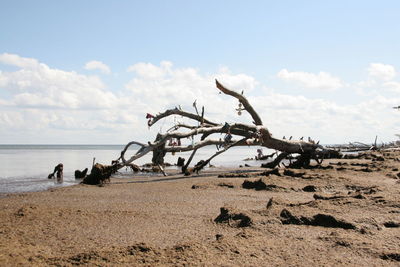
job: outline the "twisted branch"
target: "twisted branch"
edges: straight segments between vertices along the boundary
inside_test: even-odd
[[[249,112],[254,121],[252,122],[256,125],[261,125],[263,124],[261,119],[258,114],[254,109],[250,103],[248,101],[243,95],[226,88],[222,84],[217,81],[219,80],[216,80],[215,79],[217,88],[225,94],[232,96],[240,101],[240,103],[242,103],[245,110]]]
[[[188,162],[183,169],[187,167],[197,150],[203,147],[211,145],[215,145],[219,146],[224,145],[224,149],[217,152],[212,156],[201,164],[195,167],[196,172],[205,166],[215,157],[226,151],[233,146],[254,146],[252,145],[262,146],[283,152],[269,165],[276,166],[284,158],[292,153],[307,154],[312,154],[325,153],[326,150],[320,145],[310,141],[277,139],[272,136],[266,127],[262,126],[262,120],[245,96],[227,88],[216,80],[216,86],[220,91],[237,99],[251,116],[253,120],[253,125],[238,123],[231,124],[217,123],[204,118],[204,106],[200,116],[197,111],[197,107],[195,106],[197,114],[184,111],[179,108],[170,109],[151,118],[148,125],[152,126],[160,120],[172,115],[179,115],[200,122],[199,126],[195,126],[179,123],[170,128],[165,134],[159,134],[154,142],[149,142],[145,144],[139,142],[133,141],[127,144],[121,154],[120,158],[123,162],[122,166],[126,165],[152,151],[157,151],[158,155],[164,155],[168,152],[174,152],[193,151],[193,152]],[[166,146],[166,143],[173,138],[181,139],[195,136],[202,135],[200,141],[192,145],[184,146]],[[237,141],[231,141],[228,145],[224,140],[208,139],[206,138],[215,133],[223,133],[243,137]],[[140,149],[128,161],[124,157],[127,149],[134,144],[139,145]],[[189,131],[183,132],[179,130],[188,129]],[[323,149],[318,152],[317,149]]]
[[[157,121],[163,118],[173,115],[180,115],[197,121],[201,123],[210,125],[215,126],[220,125],[218,124],[201,117],[199,115],[184,111],[180,109],[176,108],[172,109],[170,109],[165,111],[165,112],[158,114],[154,117],[151,120],[148,125],[150,126],[154,125]]]

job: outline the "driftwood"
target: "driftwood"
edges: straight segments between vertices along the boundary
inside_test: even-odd
[[[85,184],[96,185],[103,184],[110,180],[110,176],[114,173],[116,172],[116,170],[122,165],[104,165],[97,163],[95,164],[94,164],[91,170],[91,173],[85,177],[81,183]]]
[[[56,175],[56,180],[58,183],[62,183],[63,181],[63,165],[64,164],[60,163],[56,166],[55,167],[53,173],[51,173],[48,175],[48,179],[51,179],[55,177],[55,173]]]
[[[75,170],[74,177],[75,175],[75,179],[82,179],[86,177],[88,170],[88,168],[86,168],[82,171],[78,170]]]
[[[301,154],[295,164],[298,167],[305,167],[310,164],[311,159],[321,160],[328,154],[330,150],[313,141],[309,138],[307,141],[299,140],[291,140],[275,138],[264,125],[261,118],[244,95],[236,92],[227,88],[216,80],[216,87],[223,93],[237,99],[240,104],[240,113],[242,109],[248,112],[253,120],[253,124],[234,123],[230,124],[226,123],[218,123],[204,117],[204,106],[200,115],[197,109],[196,102],[192,104],[195,107],[196,113],[191,113],[183,110],[179,107],[167,110],[154,116],[148,113],[148,126],[151,127],[160,120],[170,116],[178,115],[192,120],[198,125],[190,125],[179,123],[175,125],[165,133],[159,133],[153,142],[142,143],[135,141],[129,142],[121,152],[121,154],[117,161],[121,160],[121,164],[115,166],[118,168],[128,165],[139,158],[151,152],[153,153],[152,162],[155,166],[161,166],[164,162],[164,156],[169,153],[192,151],[192,155],[182,168],[182,172],[188,174],[188,167],[197,150],[207,146],[216,146],[218,150],[211,157],[200,162],[193,167],[190,173],[199,171],[205,166],[215,157],[235,146],[261,146],[281,152],[274,161],[264,167],[275,168],[283,159],[292,154]],[[199,141],[189,145],[170,145],[172,140],[178,140],[186,138],[193,138],[197,136],[201,137]],[[125,155],[128,149],[131,145],[136,145],[140,147],[134,155],[127,159]],[[212,134],[225,134],[225,139],[220,139],[212,138]],[[235,137],[240,139],[235,140]]]
[[[328,146],[329,149],[344,152],[353,152],[372,151],[376,151],[394,148],[400,148],[400,141],[395,141],[384,143],[378,144],[377,142],[378,136],[376,136],[374,142],[370,144],[366,144],[366,143],[355,141],[357,142],[351,142],[348,144],[341,144]],[[395,134],[397,135],[396,136],[400,137],[400,135]]]

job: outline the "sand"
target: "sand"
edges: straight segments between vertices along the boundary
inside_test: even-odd
[[[249,167],[234,169],[211,169],[187,178],[170,169],[168,177],[135,177],[120,179],[112,178],[110,183],[103,186],[78,185],[38,192],[4,195],[0,196],[0,266],[68,266],[77,265],[100,266],[268,266],[400,266],[400,185],[399,180],[400,152],[392,152],[377,153],[364,159],[341,160],[325,160],[322,168],[316,169],[280,171],[267,176],[262,168]],[[256,182],[255,188],[248,182]],[[218,178],[219,175],[233,177]],[[246,187],[241,187],[246,179]]]

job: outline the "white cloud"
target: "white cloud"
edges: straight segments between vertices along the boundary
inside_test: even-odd
[[[161,62],[159,66],[148,63],[139,63],[129,67],[129,71],[134,73],[135,77],[125,86],[132,93],[134,98],[138,99],[148,107],[148,110],[154,112],[179,105],[190,108],[194,100],[197,100],[198,106],[207,105],[206,112],[210,112],[217,113],[221,111],[220,108],[223,103],[224,98],[218,97],[218,91],[215,86],[215,79],[217,78],[226,85],[239,91],[244,89],[246,93],[250,91],[255,87],[256,82],[253,77],[243,74],[238,74],[234,75],[222,70],[215,74],[209,75],[204,75],[194,68],[173,68],[171,62]],[[234,100],[229,100],[231,105],[237,104]]]
[[[161,61],[160,66],[156,66],[150,63],[139,63],[129,66],[127,69],[128,72],[133,72],[139,75],[137,76],[157,79],[158,78],[162,78],[167,74],[169,73],[172,67],[173,66],[171,62],[167,61]]]
[[[143,63],[134,64],[127,69],[132,75],[131,80],[125,85],[125,89],[115,93],[109,90],[100,77],[84,75],[76,72],[51,68],[35,59],[24,58],[17,55],[1,54],[0,61],[4,64],[9,64],[19,68],[14,71],[0,71],[0,92],[7,92],[0,95],[0,136],[4,142],[30,142],[23,139],[12,139],[18,136],[40,142],[66,142],[65,136],[69,137],[68,142],[77,143],[124,143],[134,139],[145,142],[153,139],[159,130],[165,131],[175,121],[182,121],[181,116],[172,117],[158,123],[148,131],[145,116],[146,112],[155,113],[180,105],[183,109],[193,112],[192,101],[197,100],[198,108],[205,107],[205,116],[216,122],[240,122],[251,123],[251,117],[245,112],[239,117],[235,110],[238,104],[237,100],[220,93],[215,86],[215,78],[225,85],[239,92],[243,90],[273,135],[279,137],[292,135],[296,138],[307,136],[326,142],[364,141],[370,143],[376,134],[386,140],[394,138],[393,134],[399,131],[399,113],[391,108],[400,104],[400,97],[384,96],[387,91],[400,92],[400,83],[394,80],[375,82],[373,86],[382,86],[388,90],[381,90],[375,94],[365,95],[363,101],[345,105],[333,99],[311,99],[304,96],[291,94],[278,94],[271,90],[267,90],[253,77],[244,73],[231,73],[227,67],[221,68],[214,73],[205,74],[193,67],[175,68],[171,62],[164,61],[159,64]],[[280,73],[282,79],[307,84],[309,88],[333,89],[343,85],[343,81],[328,74],[324,75],[301,72],[290,72],[284,69]]]
[[[282,70],[278,72],[277,77],[281,79],[286,81],[295,83],[301,86],[308,88],[316,89],[333,90],[337,89],[344,86],[342,82],[339,78],[335,77],[330,74],[326,72],[320,72],[317,74],[306,72],[298,71],[294,72],[290,72],[286,69],[282,69]]]
[[[2,54],[0,59],[6,59],[7,64],[13,65],[19,67],[19,70],[11,72],[0,72],[0,88],[4,88],[12,94],[12,98],[8,101],[10,105],[35,107],[38,108],[53,108],[76,109],[110,108],[116,105],[116,96],[112,93],[105,90],[105,86],[101,80],[95,76],[88,76],[76,73],[75,71],[70,72],[52,68],[34,59],[20,57],[16,55]]]
[[[25,69],[32,69],[37,68],[41,65],[40,64],[36,59],[30,58],[25,58],[15,54],[2,53],[4,54],[0,54],[0,62],[7,65],[11,65],[19,67]]]
[[[392,80],[396,75],[396,73],[395,68],[391,65],[384,64],[380,63],[371,63],[368,68],[368,74],[373,78],[386,81]]]
[[[355,105],[340,105],[334,102],[320,99],[311,99],[301,96],[277,94],[272,93],[261,97],[252,98],[251,101],[256,109],[262,116],[264,124],[268,127],[274,136],[279,137],[292,135],[296,138],[303,136],[309,136],[318,140],[320,139],[322,143],[343,143],[353,141],[372,142],[376,134],[380,138],[378,139],[387,141],[393,139],[393,134],[399,131],[396,125],[400,126],[397,122],[400,115],[393,113],[392,106],[397,105],[394,103],[400,103],[400,98],[391,98],[380,96],[375,97]]]
[[[94,61],[90,61],[85,64],[84,68],[88,70],[100,70],[102,73],[109,74],[111,73],[111,71],[110,67],[103,63],[104,62],[98,61],[92,60]]]
[[[400,82],[392,81],[387,82],[383,83],[384,88],[385,88],[394,93],[400,93]]]

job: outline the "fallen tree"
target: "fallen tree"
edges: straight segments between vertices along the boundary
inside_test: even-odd
[[[178,107],[167,110],[154,116],[150,114],[147,115],[148,120],[148,126],[151,127],[159,121],[170,116],[181,116],[195,122],[197,124],[188,124],[178,123],[165,133],[159,133],[153,142],[142,143],[135,141],[129,142],[121,152],[120,156],[116,161],[116,168],[121,168],[151,152],[153,152],[152,163],[160,168],[164,174],[162,167],[166,153],[171,153],[189,151],[193,151],[190,157],[182,168],[182,172],[188,174],[193,172],[197,172],[207,165],[213,158],[236,146],[260,146],[282,152],[275,159],[265,167],[273,168],[279,165],[281,161],[292,154],[300,154],[296,161],[290,164],[294,167],[307,167],[312,159],[316,159],[319,164],[326,154],[327,155],[333,150],[326,149],[309,138],[307,141],[299,140],[289,140],[284,138],[280,139],[273,137],[268,128],[264,126],[261,118],[249,102],[245,96],[227,88],[216,80],[216,87],[223,93],[237,99],[239,102],[238,114],[240,115],[241,111],[247,111],[253,119],[253,124],[233,123],[234,124],[223,123],[218,123],[204,117],[204,109],[199,113],[196,105],[196,101],[193,103],[196,113],[187,112]],[[188,168],[196,152],[203,147],[213,145],[217,147],[216,153],[209,158],[201,161],[192,168]],[[171,145],[171,140],[178,140],[185,138],[193,138],[197,136],[201,136],[200,141],[189,145],[181,145],[179,141],[178,144]],[[134,155],[127,159],[124,157],[129,148],[132,144],[141,147]],[[212,134],[226,134],[223,139],[218,139],[212,138]]]

